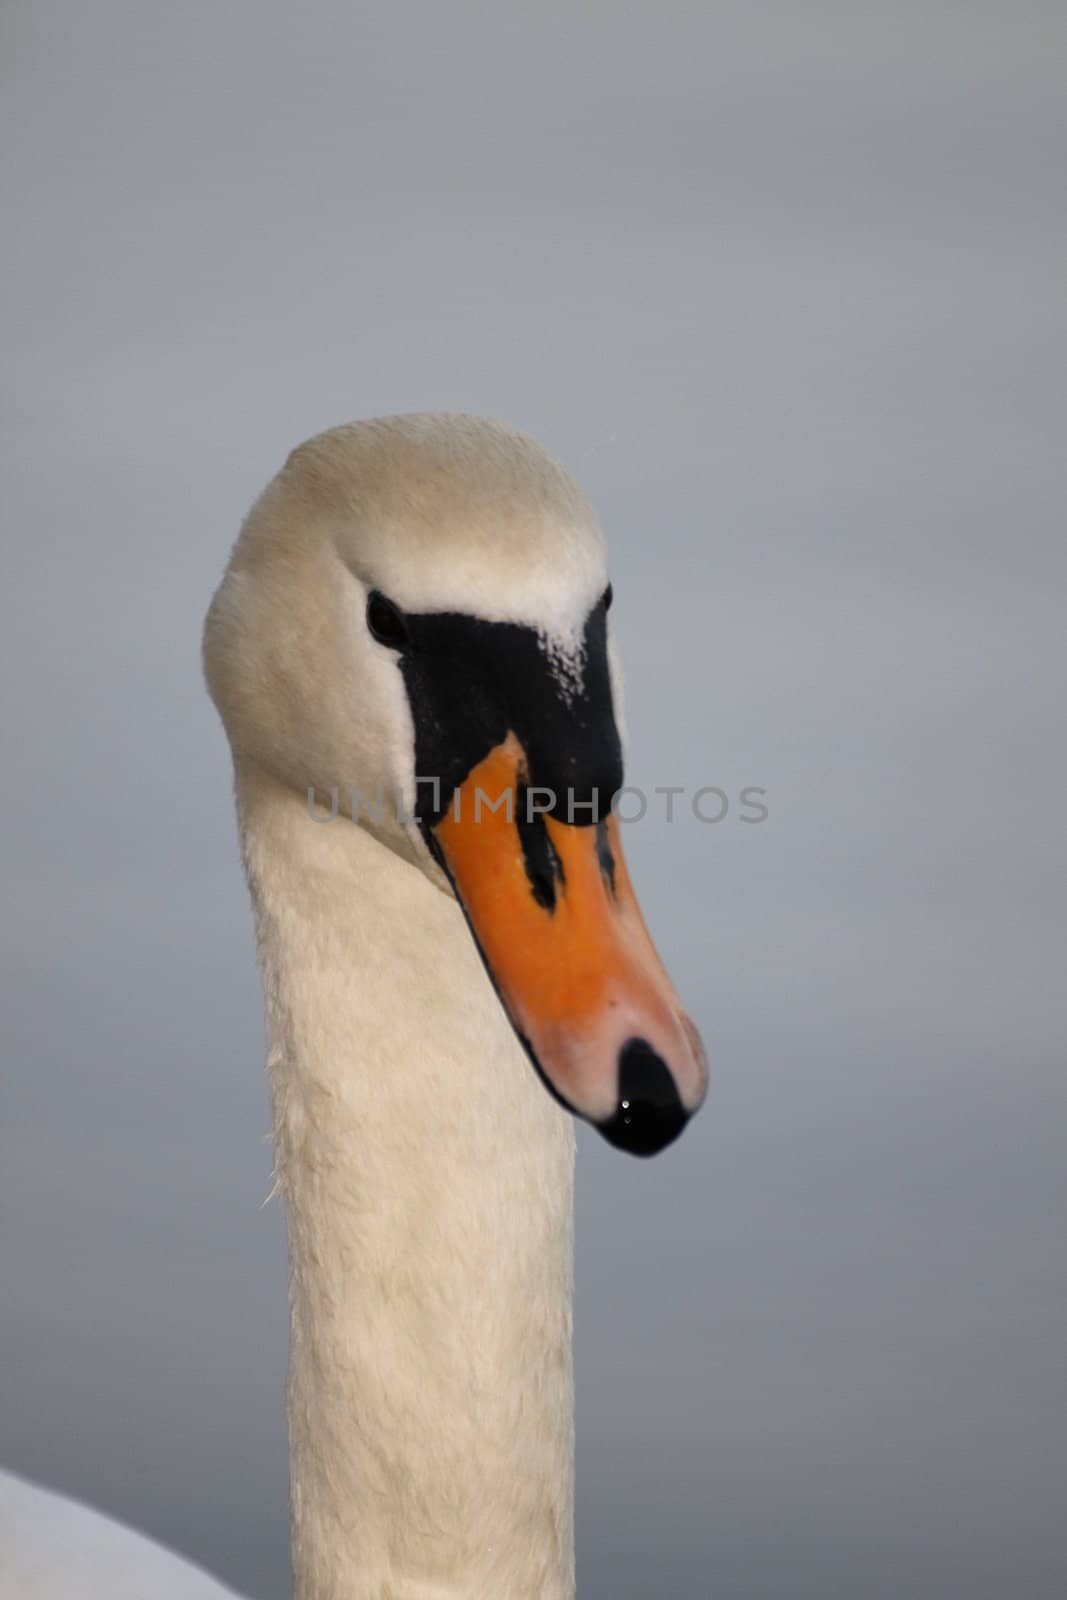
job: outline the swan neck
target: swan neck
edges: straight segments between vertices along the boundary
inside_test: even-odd
[[[474,1596],[568,1600],[574,1593],[571,1337],[573,1134],[570,1120],[545,1094],[507,1023],[454,898],[349,819],[314,822],[302,797],[239,763],[238,812],[265,992],[276,1164],[289,1235],[291,1335],[288,1395],[295,1600],[470,1600]]]

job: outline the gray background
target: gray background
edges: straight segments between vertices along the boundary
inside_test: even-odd
[[[536,432],[577,472],[607,524],[629,687],[632,782],[766,786],[765,825],[645,822],[627,840],[652,927],[710,1045],[714,1078],[708,1109],[673,1153],[644,1166],[581,1135],[577,1315],[580,1591],[584,1600],[1052,1596],[1067,1593],[1064,1328],[1064,756],[1065,39],[1062,4],[270,4],[5,1],[0,136],[5,186],[2,873],[1,1460],[133,1520],[262,1600],[287,1593],[283,1216],[271,1205],[258,988],[230,808],[227,750],[198,678],[199,621],[244,509],[296,440],[350,416],[433,407],[494,413]]]

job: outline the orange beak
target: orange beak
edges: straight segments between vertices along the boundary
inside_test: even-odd
[[[652,1154],[674,1139],[705,1096],[708,1069],[698,1033],[682,1007],[651,941],[629,880],[614,814],[597,824],[570,825],[538,809],[535,789],[527,790],[527,764],[519,740],[511,733],[459,785],[431,834],[509,1017],[551,1092],[572,1111],[595,1124],[611,1142],[638,1154]]]

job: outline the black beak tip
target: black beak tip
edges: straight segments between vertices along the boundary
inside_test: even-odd
[[[632,1154],[647,1157],[658,1153],[678,1137],[688,1119],[672,1075],[663,1060],[643,1039],[630,1039],[620,1052],[618,1085],[619,1095],[618,1108],[611,1118],[597,1124],[598,1130],[609,1143]]]

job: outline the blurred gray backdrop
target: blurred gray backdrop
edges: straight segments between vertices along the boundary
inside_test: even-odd
[[[2,998],[0,1461],[132,1520],[261,1600],[287,1594],[284,1237],[270,1176],[258,985],[230,805],[228,752],[198,676],[199,621],[244,510],[294,442],[338,420],[441,407],[499,415],[538,434],[579,475],[608,529],[628,684],[633,783],[766,787],[766,824],[649,821],[628,831],[633,870],[659,943],[711,1046],[714,1085],[706,1111],[674,1152],[642,1166],[581,1135],[578,1227],[579,1571],[582,1600],[875,1600],[900,1596],[1054,1600],[1065,1594],[1064,841],[1065,12],[1061,3],[403,4],[4,0],[0,137],[4,175]]]

